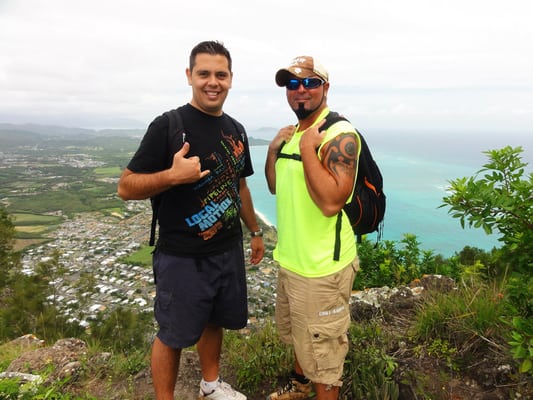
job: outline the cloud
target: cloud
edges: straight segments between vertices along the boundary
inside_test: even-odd
[[[311,54],[318,57],[329,69],[332,82],[329,105],[370,127],[394,129],[437,125],[454,129],[475,126],[480,129],[495,130],[506,127],[528,131],[533,125],[533,60],[529,55],[533,30],[528,20],[533,13],[533,4],[528,0],[511,0],[504,4],[496,0],[446,1],[421,0],[356,2],[330,0],[326,8],[304,1],[228,1],[177,2],[170,0],[93,0],[89,2],[75,2],[68,0],[5,0],[0,2],[0,42],[3,48],[0,63],[0,122],[77,121],[87,127],[101,127],[102,123],[130,124],[143,128],[161,112],[190,100],[190,90],[184,74],[191,48],[200,40],[215,39],[223,41],[233,54],[234,82],[225,109],[251,127],[272,126],[278,127],[294,121],[294,117],[286,105],[284,91],[274,85],[274,72],[299,54]]]

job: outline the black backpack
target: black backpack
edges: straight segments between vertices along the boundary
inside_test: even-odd
[[[383,179],[379,168],[373,158],[369,148],[362,134],[356,130],[361,140],[361,149],[359,157],[358,169],[354,191],[351,202],[347,203],[343,208],[349,218],[354,233],[357,237],[357,242],[361,244],[362,235],[378,231],[378,241],[382,234],[384,217],[386,205],[386,197],[383,191]],[[320,130],[326,130],[335,123],[347,119],[335,112],[330,112],[326,117],[326,121]],[[301,161],[300,155],[296,154],[287,154],[281,153],[281,147],[278,153],[278,157],[296,159]],[[337,261],[340,249],[340,241],[336,240],[334,259]],[[339,236],[342,213],[338,213],[337,234]]]
[[[169,153],[174,146],[178,152],[185,140],[185,136],[181,135],[184,131],[183,122],[180,113],[177,109],[173,109],[164,113],[168,117],[169,121],[167,136],[166,135],[168,154],[167,152],[166,166],[169,167],[172,163],[173,155]],[[164,191],[150,198],[152,211],[152,217],[150,235],[149,246],[154,246],[155,242],[156,229],[157,225],[159,208]],[[177,144],[173,145],[176,140]]]
[[[168,129],[166,137],[168,153],[167,151],[166,167],[169,168],[172,164],[174,154],[173,151],[179,151],[185,141],[185,138],[183,122],[179,109],[173,109],[163,113],[168,116],[169,122]],[[154,246],[155,242],[156,231],[159,209],[164,191],[150,198],[152,211],[152,217],[150,235],[149,246]],[[244,132],[244,128],[240,123],[230,116],[228,115],[238,132]]]

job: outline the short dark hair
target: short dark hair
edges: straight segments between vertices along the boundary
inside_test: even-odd
[[[205,53],[213,55],[221,55],[226,57],[228,61],[228,66],[231,73],[232,67],[232,61],[229,50],[226,48],[222,42],[214,41],[203,41],[195,46],[191,51],[189,61],[189,69],[192,71],[195,64],[197,54]]]

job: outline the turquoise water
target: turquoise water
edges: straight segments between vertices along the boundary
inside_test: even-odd
[[[400,154],[393,152],[374,152],[374,157],[380,166],[384,179],[384,190],[387,196],[387,208],[382,239],[399,241],[405,233],[415,234],[423,250],[431,250],[438,254],[448,257],[459,251],[466,245],[488,250],[495,246],[500,247],[495,235],[488,236],[480,229],[461,228],[459,221],[447,214],[447,208],[438,208],[442,203],[448,181],[461,177],[474,175],[484,163],[478,159],[465,162],[446,162],[441,154],[433,156],[424,152],[419,156]],[[264,164],[267,146],[252,146],[251,150],[255,172],[248,180],[256,210],[272,225],[276,225],[275,196],[269,194],[264,176]],[[374,239],[376,234],[369,234],[368,239]]]

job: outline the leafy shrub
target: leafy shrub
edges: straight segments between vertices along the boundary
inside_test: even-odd
[[[358,324],[352,323],[349,331],[350,349],[345,361],[343,383],[341,399],[391,400],[399,399],[399,389],[393,378],[393,374],[397,366],[396,361],[386,353],[386,339],[379,326],[373,323],[365,324]]]
[[[511,351],[513,358],[520,362],[519,368],[519,372],[524,373],[529,373],[529,375],[533,376],[533,320],[519,317],[514,317],[511,323],[512,329],[512,340],[508,342],[512,347]]]
[[[435,255],[432,251],[424,251],[420,249],[420,243],[415,234],[405,234],[401,242],[387,241],[374,243],[364,239],[358,246],[358,252],[361,268],[354,282],[354,289],[360,290],[370,287],[380,287],[385,286],[394,287],[407,284],[425,274],[441,274],[453,277],[459,275],[458,269],[460,265],[449,264],[440,256]]]

